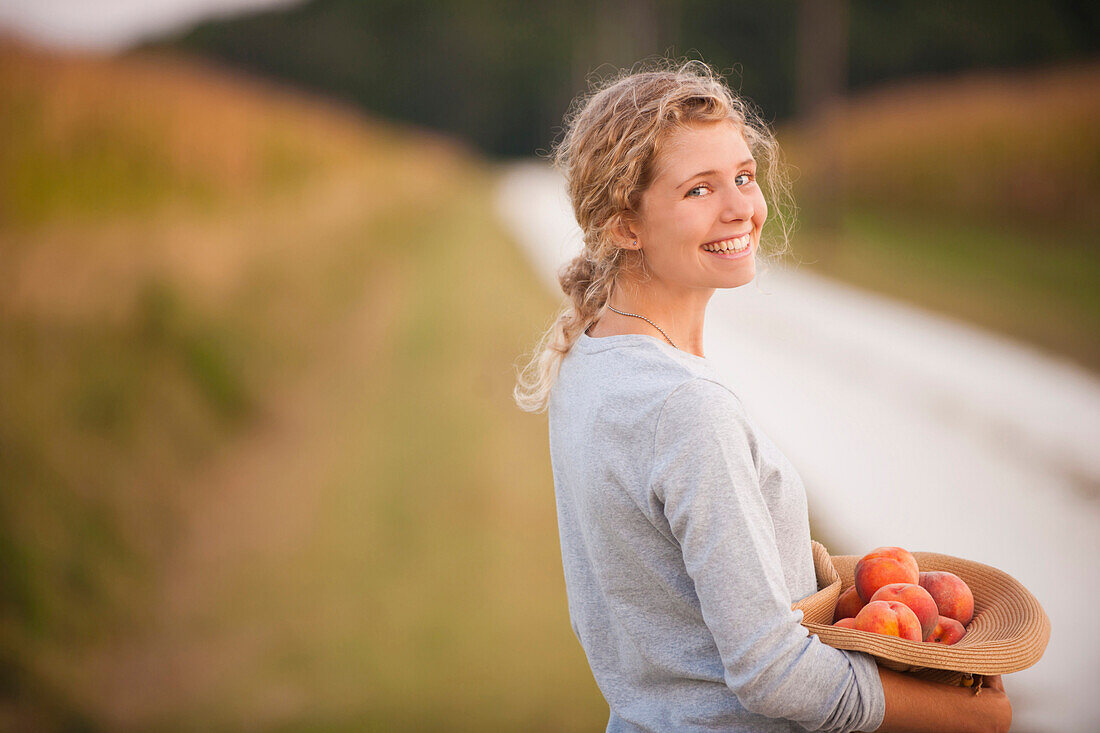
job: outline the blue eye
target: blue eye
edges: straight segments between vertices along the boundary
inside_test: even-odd
[[[743,173],[738,175],[735,179],[735,185],[740,186],[746,185],[754,180],[753,174],[749,173]],[[744,180],[742,183],[742,178]]]
[[[699,185],[689,190],[687,194],[690,197],[700,197],[694,194],[697,191],[710,189],[708,185]]]

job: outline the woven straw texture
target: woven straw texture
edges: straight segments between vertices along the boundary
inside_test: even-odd
[[[1042,656],[1050,636],[1050,621],[1035,597],[1015,579],[1000,570],[983,564],[937,553],[913,552],[921,571],[949,571],[963,579],[974,593],[975,614],[963,639],[951,646],[908,640],[831,625],[839,594],[853,584],[854,568],[860,556],[830,556],[821,543],[813,542],[813,553],[819,591],[792,605],[792,609],[804,611],[803,625],[825,643],[836,648],[866,652],[889,668],[948,683],[970,685],[973,675],[992,675],[1016,672],[1034,665]]]

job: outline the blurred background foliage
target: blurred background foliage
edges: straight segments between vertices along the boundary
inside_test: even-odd
[[[795,174],[803,224],[793,247],[803,265],[1020,337],[1093,369],[1100,368],[1100,257],[1097,240],[1100,183],[1098,11],[1084,2],[966,2],[830,3],[834,72],[813,83],[806,66],[823,34],[804,3],[567,1],[531,6],[487,0],[418,2],[320,0],[214,23],[113,56],[48,52],[11,40],[0,44],[0,683],[0,729],[39,730],[285,729],[290,730],[590,730],[606,724],[606,710],[567,620],[544,425],[511,403],[514,364],[550,318],[557,300],[544,292],[492,214],[497,161],[550,148],[568,104],[590,75],[655,54],[693,54],[719,68],[775,122]]]
[[[454,133],[493,155],[526,156],[549,147],[569,100],[585,86],[585,77],[603,64],[627,68],[646,55],[698,55],[716,68],[735,71],[732,83],[764,110],[769,119],[785,120],[799,112],[796,85],[798,1],[786,0],[764,3],[741,0],[611,0],[597,3],[574,0],[526,5],[502,0],[317,0],[235,20],[203,23],[165,43],[338,96],[383,115]],[[976,0],[940,2],[852,0],[847,4],[847,86],[854,91],[888,80],[978,68],[1024,69],[1092,54],[1099,50],[1100,12],[1093,4],[1074,0],[1012,2],[1010,13],[1003,2]]]

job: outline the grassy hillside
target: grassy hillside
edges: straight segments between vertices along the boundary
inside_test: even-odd
[[[1100,64],[1007,74],[978,74],[899,86],[855,97],[817,125],[787,128],[780,136],[788,157],[798,167],[798,202],[804,206],[803,229],[796,241],[796,253],[814,269],[1031,342],[1100,371],[1100,129]],[[840,212],[832,228],[821,227],[831,211]]]
[[[568,626],[543,423],[511,404],[512,363],[553,307],[491,217],[491,172],[449,141],[383,126],[330,106],[167,57],[59,57],[6,44],[0,51],[0,122],[7,138],[0,159],[0,492],[0,729],[241,730],[594,729],[606,722],[606,709]]]

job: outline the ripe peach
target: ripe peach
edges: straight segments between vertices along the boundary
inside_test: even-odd
[[[871,601],[856,615],[853,629],[894,636],[914,641],[922,641],[920,624],[915,614],[907,605],[894,601]]]
[[[898,547],[880,547],[865,555],[857,562],[854,573],[855,585],[860,598],[865,602],[870,601],[872,595],[882,586],[892,583],[918,583],[919,571],[915,558],[907,551]]]
[[[918,584],[927,590],[936,603],[940,615],[956,620],[965,627],[972,620],[974,613],[974,600],[972,592],[964,581],[955,574],[945,571],[931,571],[919,573]]]
[[[834,622],[846,618],[854,618],[865,604],[859,597],[855,586],[851,586],[841,593],[835,611],[834,618]]]
[[[922,640],[927,639],[935,627],[940,614],[936,603],[930,594],[918,584],[902,583],[894,583],[883,586],[873,594],[871,601],[897,601],[909,607],[916,615],[920,623],[922,631]]]
[[[900,547],[887,546],[877,548],[869,553],[868,556],[881,557],[889,557],[894,559],[901,563],[915,572],[919,572],[918,564],[913,555],[908,551]]]
[[[849,628],[854,628],[854,624],[855,620],[853,617],[848,617],[836,621],[833,625],[838,627]]]
[[[961,639],[967,633],[962,624],[952,618],[939,615],[937,623],[930,635],[924,641],[948,645],[952,645]]]

